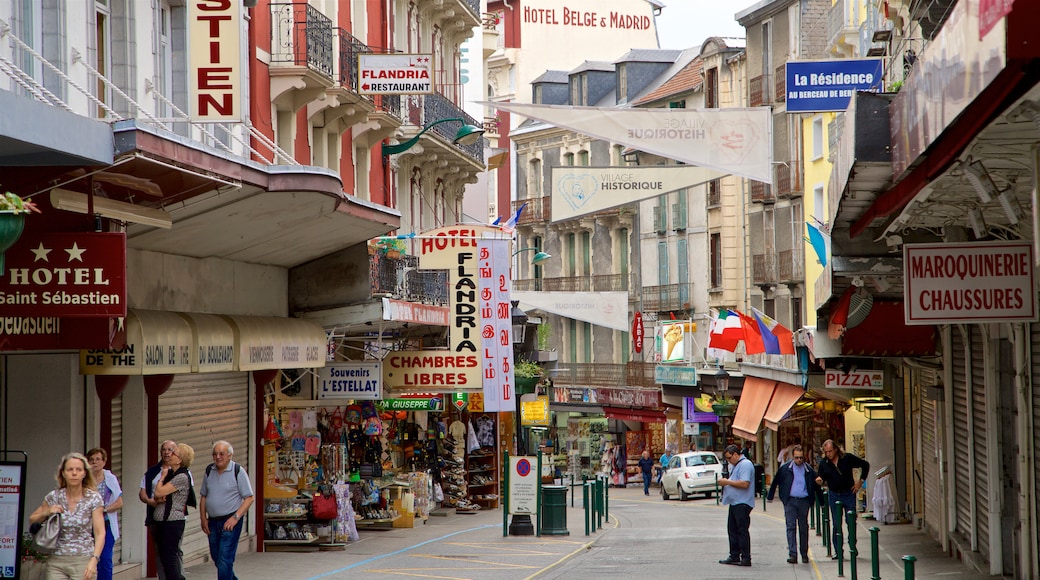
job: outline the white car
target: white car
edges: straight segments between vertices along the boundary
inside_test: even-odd
[[[722,462],[713,452],[694,452],[679,453],[670,459],[666,472],[662,475],[661,486],[662,499],[667,500],[674,495],[685,501],[693,493],[704,493],[705,497],[710,497],[716,490],[716,480],[722,478]]]

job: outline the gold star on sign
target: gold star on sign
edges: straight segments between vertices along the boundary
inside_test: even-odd
[[[29,250],[35,255],[34,262],[42,260],[46,262],[48,261],[48,255],[51,250],[45,248],[42,242],[38,245],[38,248]]]
[[[78,246],[75,242],[72,247],[65,250],[69,256],[69,262],[79,260],[82,264],[82,255],[85,251],[85,249],[78,248]]]

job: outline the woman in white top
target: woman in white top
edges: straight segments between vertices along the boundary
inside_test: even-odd
[[[97,575],[97,580],[113,580],[113,551],[115,542],[119,537],[119,524],[117,512],[122,508],[123,503],[121,487],[117,478],[111,471],[104,468],[108,458],[107,452],[102,448],[92,448],[86,455],[90,464],[92,475],[104,503],[104,514],[106,529],[106,538],[103,551],[98,562]]]
[[[86,456],[74,452],[63,456],[56,478],[60,487],[47,494],[44,501],[29,517],[30,524],[41,523],[52,514],[61,514],[61,527],[57,550],[47,560],[46,580],[89,580],[96,575],[97,565],[105,543],[105,528],[103,515],[103,501],[95,486]]]

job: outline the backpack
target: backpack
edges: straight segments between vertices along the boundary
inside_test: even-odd
[[[241,464],[235,463],[233,472],[235,477],[236,485],[238,482],[238,477],[241,470]],[[206,466],[205,475],[208,478],[212,470],[216,465],[212,463]]]

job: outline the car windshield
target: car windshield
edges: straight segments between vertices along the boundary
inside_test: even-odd
[[[686,457],[686,466],[714,465],[718,463],[717,458],[712,455],[698,455],[694,456]]]

